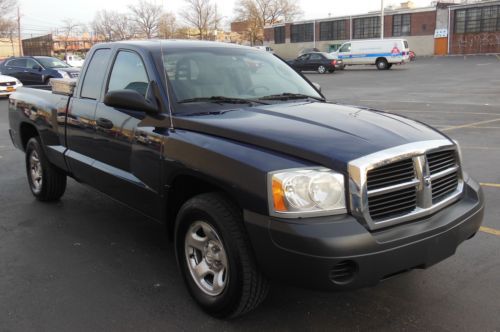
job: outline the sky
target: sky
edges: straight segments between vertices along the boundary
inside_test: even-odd
[[[68,1],[54,0],[18,0],[20,4],[23,36],[45,34],[58,27],[62,27],[62,21],[69,18],[77,22],[87,24],[91,21],[98,10],[105,9],[126,13],[128,5],[136,3],[138,0],[72,0]],[[298,0],[303,12],[302,19],[316,19],[328,17],[330,13],[332,17],[337,16],[360,14],[380,9],[381,0],[349,0],[345,1],[333,0]],[[224,23],[228,25],[234,17],[234,8],[237,0],[215,0],[224,19]],[[156,0],[156,4],[161,4],[167,11],[178,13],[185,5],[184,0]],[[430,0],[413,0],[416,6],[420,7],[429,5]],[[402,1],[384,0],[386,5],[393,4],[397,5]]]

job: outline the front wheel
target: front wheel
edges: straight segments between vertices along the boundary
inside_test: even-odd
[[[26,169],[28,181],[32,193],[39,201],[56,201],[65,193],[67,177],[62,171],[58,169],[48,161],[42,148],[38,137],[34,137],[29,140],[26,147]]]
[[[216,193],[209,193],[196,196],[187,201],[181,208],[176,219],[175,246],[178,263],[186,284],[190,293],[195,300],[205,311],[214,316],[222,318],[239,316],[257,307],[264,299],[269,288],[266,280],[257,267],[243,223],[241,210],[222,194]]]

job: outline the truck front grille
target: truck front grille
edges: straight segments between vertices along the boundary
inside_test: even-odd
[[[462,192],[463,184],[458,155],[454,145],[447,141],[439,141],[447,144],[443,146],[432,146],[433,141],[421,143],[428,148],[422,148],[414,143],[408,145],[417,147],[415,151],[404,151],[404,146],[387,150],[380,153],[382,160],[372,159],[376,154],[349,163],[351,199],[351,210],[354,216],[364,220],[370,229],[376,229],[424,217],[441,209],[459,198]]]

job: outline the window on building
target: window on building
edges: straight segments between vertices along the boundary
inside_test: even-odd
[[[285,26],[274,27],[274,40],[275,44],[280,44],[285,43],[286,39],[285,38]]]
[[[345,20],[338,20],[336,21],[320,22],[320,40],[341,40],[346,39],[345,24],[346,26]]]
[[[313,23],[306,23],[304,24],[297,24],[291,25],[291,41],[292,43],[303,42],[308,42],[313,41],[313,35],[314,35],[313,31],[314,27]]]
[[[406,36],[410,35],[411,27],[411,14],[400,14],[398,15],[393,15],[393,36]]]
[[[353,22],[353,39],[357,39],[380,38],[380,16],[370,17],[354,19]]]
[[[500,31],[500,6],[496,5],[497,6],[490,6],[456,10],[455,13],[455,21],[454,25],[455,33],[464,33],[485,32]]]

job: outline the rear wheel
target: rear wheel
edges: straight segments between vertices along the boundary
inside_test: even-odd
[[[29,140],[26,147],[26,169],[29,185],[32,193],[39,201],[54,201],[59,199],[64,194],[66,187],[66,175],[49,162],[46,157],[42,148],[38,137],[34,137]]]
[[[384,58],[379,58],[381,59],[377,59],[376,64],[377,69],[381,70],[385,70],[388,69],[388,63],[386,59]]]
[[[317,68],[318,73],[323,74],[327,72],[327,70],[325,66],[321,65]]]
[[[235,317],[254,309],[264,300],[268,290],[268,283],[257,267],[243,223],[241,210],[222,194],[214,193],[208,193],[196,196],[187,201],[181,208],[176,219],[175,244],[177,260],[190,294],[205,311],[216,317]]]

